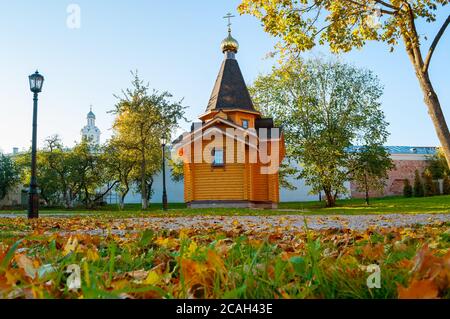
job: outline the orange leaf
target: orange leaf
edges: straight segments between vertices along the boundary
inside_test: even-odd
[[[438,297],[439,292],[437,287],[435,283],[431,280],[418,280],[414,279],[411,283],[408,288],[406,288],[399,286],[398,289],[398,297],[401,299],[434,299]]]
[[[377,244],[373,246],[369,244],[365,245],[362,249],[362,251],[363,257],[369,260],[379,260],[384,254],[384,245],[380,243]]]

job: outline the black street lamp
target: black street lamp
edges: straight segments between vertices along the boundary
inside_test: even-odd
[[[165,212],[168,208],[167,198],[166,185],[165,163],[165,147],[167,143],[167,139],[166,135],[163,135],[161,139],[162,151],[162,166],[163,184],[163,188],[162,201],[163,209]]]
[[[31,176],[29,192],[28,218],[39,218],[39,196],[37,188],[36,167],[37,129],[37,115],[38,99],[38,95],[42,90],[43,83],[45,78],[36,71],[35,73],[29,76],[30,89],[33,93],[33,116],[32,137],[31,172]]]

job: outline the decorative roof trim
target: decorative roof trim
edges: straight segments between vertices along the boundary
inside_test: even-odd
[[[248,113],[256,115],[261,115],[261,113],[259,111],[255,110],[242,109],[238,108],[234,108],[230,109],[226,108],[224,109],[217,109],[209,110],[206,112],[198,116],[200,119],[206,116],[211,114],[218,113],[221,111],[226,113],[231,112],[237,112]]]

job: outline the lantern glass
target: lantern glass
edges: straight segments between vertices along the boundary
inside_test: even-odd
[[[30,90],[35,93],[38,93],[42,91],[43,81],[44,83],[44,78],[37,70],[35,73],[29,76],[29,78]]]
[[[167,139],[168,141],[167,136],[166,134],[163,134],[161,138],[161,144],[163,145],[167,145]]]

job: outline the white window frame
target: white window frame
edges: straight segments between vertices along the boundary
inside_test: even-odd
[[[213,154],[214,158],[213,162],[213,166],[224,166],[224,151],[221,149],[215,149]],[[218,155],[221,154],[221,155],[219,158]],[[220,159],[219,160],[219,161],[216,160]]]

